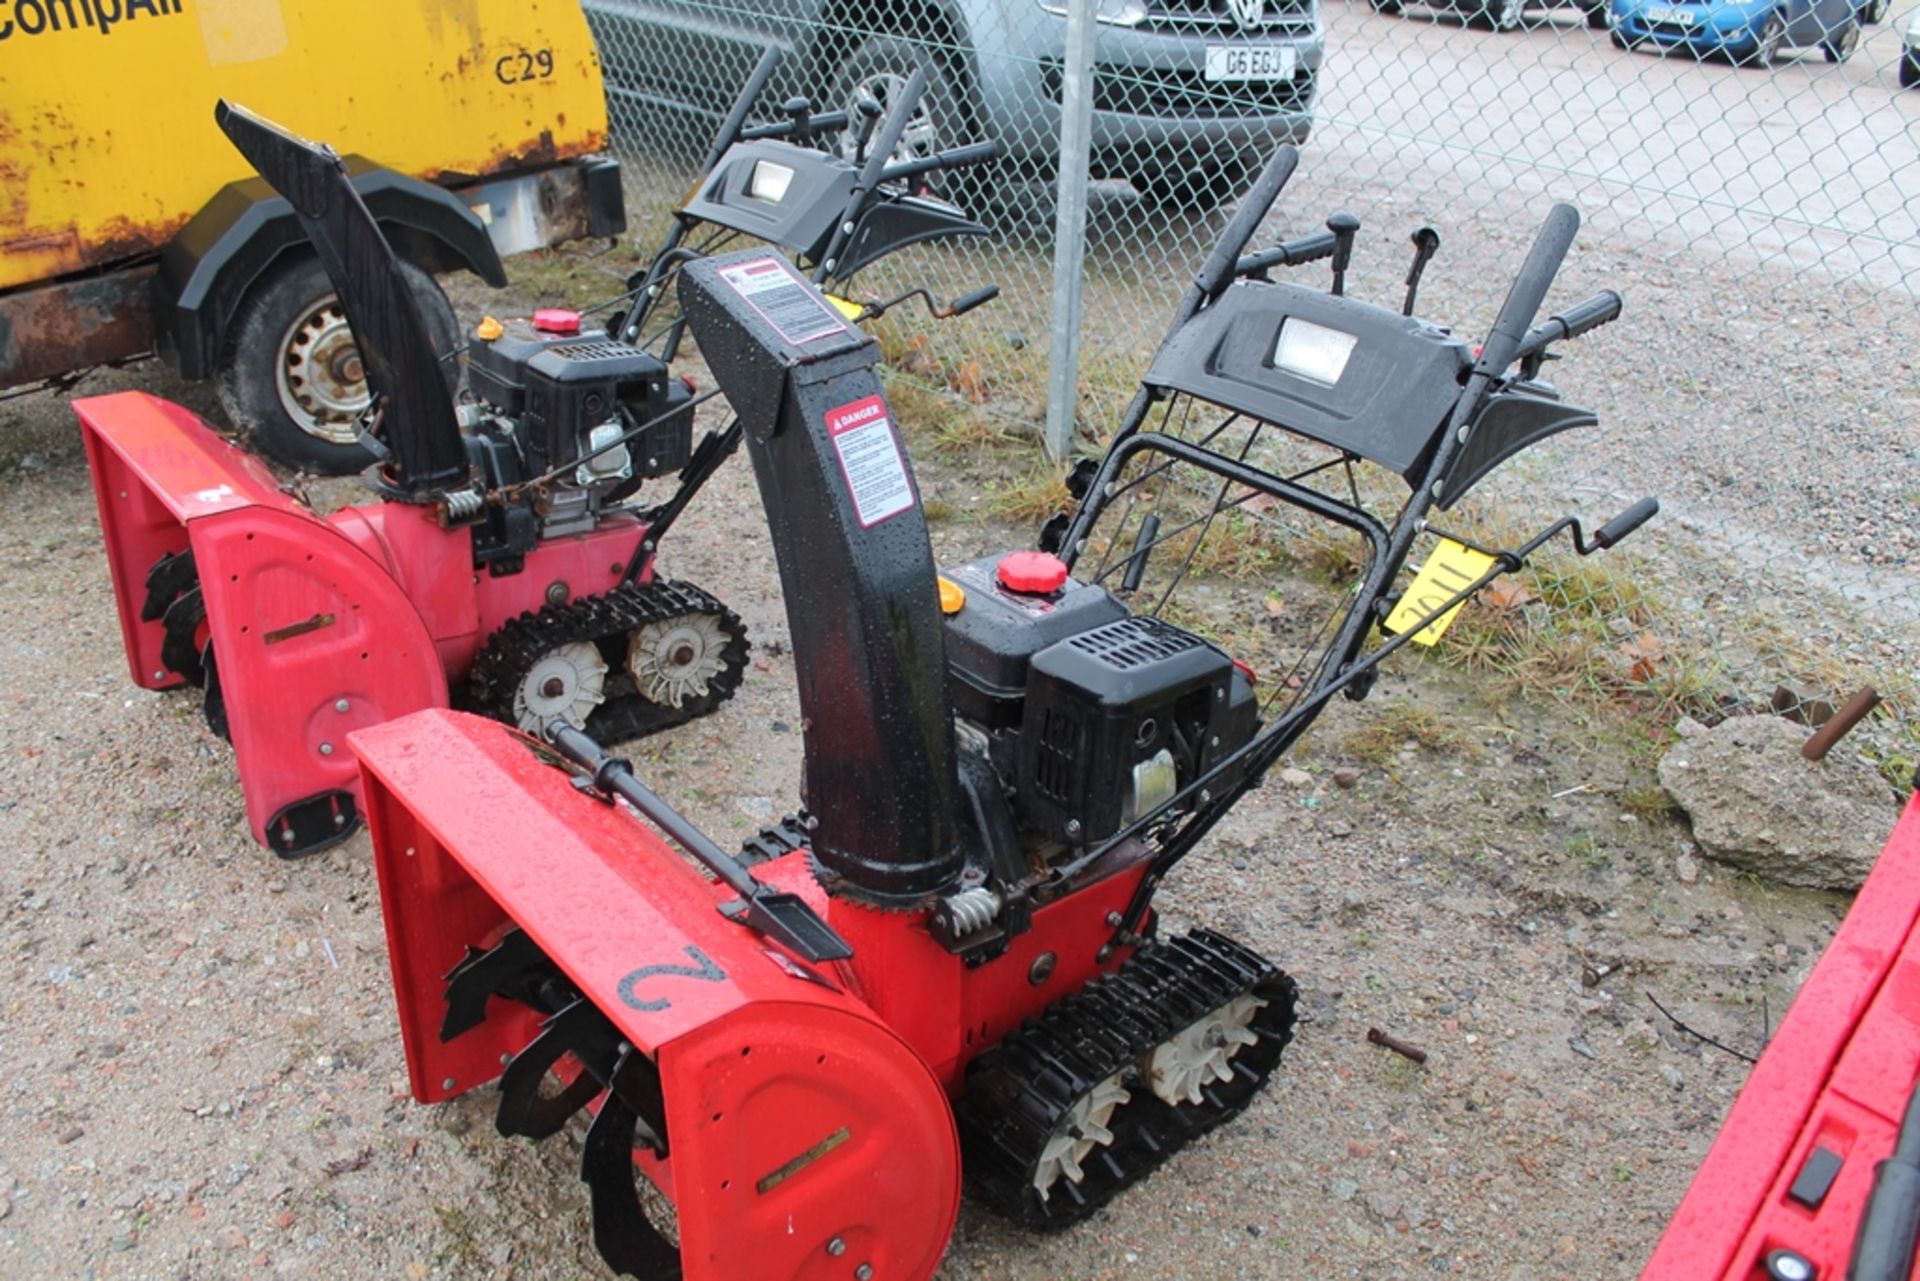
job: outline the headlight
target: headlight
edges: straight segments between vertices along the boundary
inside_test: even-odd
[[[756,161],[747,188],[747,193],[750,197],[772,203],[780,203],[784,198],[794,175],[792,167],[761,159]]]
[[[1134,26],[1144,21],[1147,15],[1147,7],[1143,0],[1095,0],[1095,20],[1101,23],[1120,26]],[[1049,13],[1064,17],[1067,13],[1067,7],[1063,0],[1039,0],[1040,6]]]
[[[1283,321],[1272,360],[1276,367],[1306,380],[1330,387],[1338,382],[1357,343],[1357,336],[1313,323],[1297,317],[1288,317]]]

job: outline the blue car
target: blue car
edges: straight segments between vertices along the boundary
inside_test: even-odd
[[[1831,63],[1845,61],[1859,44],[1861,0],[1611,0],[1612,41],[1619,48],[1634,48],[1644,44],[1690,50],[1698,55],[1720,53],[1745,66],[1773,66],[1785,49],[1819,47]]]

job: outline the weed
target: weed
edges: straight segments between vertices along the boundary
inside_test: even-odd
[[[1622,805],[1626,812],[1644,820],[1655,820],[1667,818],[1677,812],[1678,806],[1669,792],[1656,783],[1630,786],[1621,795]]]
[[[1041,463],[1030,467],[1023,473],[1010,481],[991,487],[987,496],[987,509],[990,514],[1015,524],[1034,527],[1072,504],[1072,498],[1066,487],[1059,467],[1051,463]]]
[[[1427,709],[1408,703],[1384,703],[1371,722],[1350,732],[1341,742],[1342,751],[1366,763],[1384,769],[1389,767],[1406,744],[1412,742],[1425,749],[1437,751],[1462,747],[1465,741],[1464,737],[1444,719]]]

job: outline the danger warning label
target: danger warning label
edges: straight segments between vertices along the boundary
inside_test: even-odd
[[[886,402],[877,394],[829,411],[824,419],[863,529],[868,528],[915,506],[915,496],[898,443],[889,420]]]

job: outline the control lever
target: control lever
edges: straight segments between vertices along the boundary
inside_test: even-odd
[[[1588,554],[1592,551],[1609,549],[1621,541],[1659,512],[1659,503],[1655,497],[1645,497],[1595,531],[1586,547],[1578,548],[1582,554]]]
[[[1331,267],[1332,279],[1331,293],[1335,296],[1344,296],[1345,276],[1351,261],[1354,240],[1360,227],[1360,220],[1350,212],[1340,211],[1327,218],[1327,226],[1334,238]]]
[[[811,132],[811,104],[808,98],[800,95],[789,99],[784,103],[783,110],[791,121],[792,135],[796,140],[805,141]]]
[[[1438,250],[1442,239],[1436,229],[1429,225],[1423,225],[1413,233],[1411,239],[1416,252],[1405,281],[1406,291],[1403,307],[1403,316],[1412,317],[1419,285],[1425,269]]]
[[[742,127],[736,136],[739,141],[794,138],[803,143],[810,140],[807,136],[796,135],[796,122],[791,120]],[[806,128],[814,135],[845,129],[849,124],[849,115],[843,109],[825,112],[810,112],[805,119]]]
[[[1295,238],[1269,249],[1241,257],[1235,266],[1235,275],[1264,278],[1263,273],[1275,266],[1295,266],[1331,256],[1336,249],[1336,239],[1330,231],[1319,231]]]
[[[861,312],[851,320],[857,325],[880,318],[893,308],[915,297],[923,301],[931,317],[938,320],[953,319],[997,298],[1000,292],[997,284],[989,284],[960,297],[949,304],[940,304],[925,287],[916,287],[887,300],[865,303]]]
[[[884,112],[883,106],[875,99],[867,95],[862,95],[857,100],[855,106],[861,120],[855,153],[855,163],[864,163],[874,133]]]
[[[1609,290],[1602,291],[1554,316],[1542,324],[1531,328],[1524,336],[1515,357],[1521,362],[1523,376],[1530,378],[1536,375],[1550,345],[1579,336],[1618,318],[1622,311],[1623,300],[1617,292]]]

